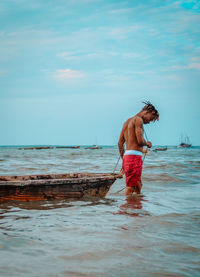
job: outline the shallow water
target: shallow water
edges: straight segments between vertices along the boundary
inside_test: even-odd
[[[200,276],[200,203],[199,199],[200,191],[200,147],[188,149],[169,148],[164,152],[156,152],[152,151],[145,157],[143,171],[143,187],[142,196],[126,199],[123,191],[115,193],[125,187],[125,179],[119,179],[114,183],[105,199],[90,199],[82,201],[52,201],[25,203],[11,202],[0,204],[0,276],[117,276]],[[20,150],[16,148],[0,148],[0,175],[19,175],[43,173],[76,172],[112,172],[118,159],[117,147],[105,147],[99,150],[79,149],[55,149],[33,150]],[[116,171],[120,170],[121,164],[120,160]]]

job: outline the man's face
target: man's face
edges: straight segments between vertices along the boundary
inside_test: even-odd
[[[143,116],[143,120],[144,124],[148,124],[152,121],[154,120],[154,116],[151,112],[148,112]]]

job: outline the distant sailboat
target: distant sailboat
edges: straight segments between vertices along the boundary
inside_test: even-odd
[[[189,148],[193,145],[190,143],[189,137],[187,136],[186,136],[183,138],[182,134],[181,137],[181,141],[179,145],[178,144],[178,148]]]
[[[102,149],[102,147],[95,145],[92,146],[84,148],[87,149],[93,149],[91,150],[98,149]]]
[[[95,144],[92,146],[87,147],[84,149],[92,149],[93,150],[98,149],[102,149],[102,147],[98,146],[97,140],[97,136],[96,138],[96,144]]]

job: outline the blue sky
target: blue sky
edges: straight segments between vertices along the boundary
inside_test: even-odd
[[[181,134],[188,134],[193,145],[200,145],[199,111],[200,89],[200,2],[196,1],[120,0],[36,0],[32,1],[22,0],[1,0],[0,7],[0,126],[1,133],[0,145],[62,144],[73,145],[105,144],[110,145],[116,145],[124,120],[137,113],[143,106],[142,101],[149,100],[156,106],[160,113],[160,121],[146,127],[147,135],[154,145],[178,145]]]

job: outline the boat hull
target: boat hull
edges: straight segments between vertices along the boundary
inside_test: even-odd
[[[44,175],[10,176],[0,176],[0,203],[11,200],[24,201],[34,201],[41,200],[62,199],[75,198],[77,199],[87,197],[105,197],[111,186],[117,178],[123,177],[119,174],[96,174],[92,173],[88,174],[87,173],[83,174],[76,173],[74,174],[60,174]]]
[[[156,148],[152,151],[166,151],[167,149],[167,147],[163,147],[165,148]]]

